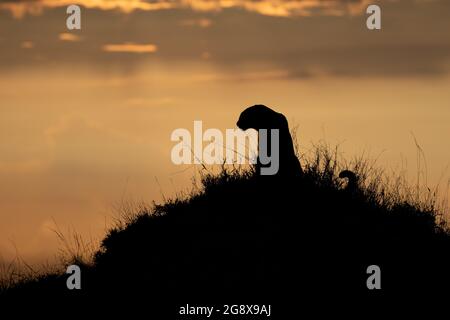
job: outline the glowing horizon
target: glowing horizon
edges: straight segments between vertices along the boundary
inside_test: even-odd
[[[194,11],[207,12],[215,12],[231,8],[238,8],[263,15],[283,17],[289,17],[319,15],[341,16],[342,15],[362,15],[366,6],[374,1],[362,0],[351,2],[331,0],[305,0],[301,1],[291,0],[261,0],[257,1],[247,0],[161,0],[157,1],[135,0],[27,0],[20,2],[6,0],[6,2],[0,4],[0,9],[9,11],[14,17],[18,19],[22,18],[26,15],[41,15],[46,8],[53,8],[66,7],[72,4],[80,5],[89,9],[112,10],[118,10],[124,13],[130,13],[137,10],[148,11],[152,11],[172,9],[190,9]]]

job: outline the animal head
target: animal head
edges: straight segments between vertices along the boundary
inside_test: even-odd
[[[358,185],[358,176],[353,172],[349,170],[344,170],[340,172],[339,177],[339,178],[343,179],[347,177],[348,181],[346,189],[349,190],[353,190],[357,189]]]
[[[244,110],[240,115],[237,125],[241,130],[253,129],[257,130],[262,129],[288,129],[288,124],[286,118],[282,114],[275,111],[263,105],[254,105]]]

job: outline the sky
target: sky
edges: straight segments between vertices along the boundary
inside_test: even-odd
[[[330,1],[308,0],[172,0],[153,1],[141,0],[47,0],[21,1],[2,0],[0,5],[0,262],[10,260],[18,254],[29,263],[36,264],[54,259],[61,245],[53,231],[55,224],[64,232],[75,230],[88,240],[99,241],[114,220],[114,208],[125,199],[159,201],[191,188],[192,178],[199,168],[194,166],[176,167],[169,158],[174,143],[170,139],[171,132],[179,127],[193,130],[193,120],[202,120],[204,128],[234,128],[239,114],[245,107],[259,103],[265,104],[286,115],[292,127],[297,125],[300,153],[308,154],[314,143],[323,140],[332,145],[338,144],[343,156],[348,159],[364,154],[373,159],[389,172],[407,170],[413,184],[417,171],[415,136],[424,152],[427,167],[426,178],[431,188],[440,183],[448,197],[450,153],[450,39],[450,2],[445,0],[336,0]],[[382,9],[382,30],[367,30],[365,9],[374,2]],[[82,30],[66,30],[66,7],[71,4],[80,4]]]

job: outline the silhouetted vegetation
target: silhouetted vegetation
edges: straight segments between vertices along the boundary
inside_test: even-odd
[[[52,274],[17,283],[3,293],[4,297],[14,298],[26,295],[100,297],[145,297],[148,305],[167,298],[172,301],[195,301],[199,299],[220,302],[246,298],[259,304],[262,299],[269,304],[272,299],[293,299],[296,292],[308,299],[335,299],[349,296],[368,297],[391,296],[399,294],[428,295],[449,287],[449,268],[448,253],[450,238],[434,191],[409,186],[401,175],[390,179],[370,162],[360,159],[347,163],[338,160],[338,153],[325,146],[316,146],[313,157],[302,159],[304,175],[295,180],[286,180],[278,177],[258,176],[253,171],[240,168],[223,168],[219,174],[202,173],[201,188],[191,194],[167,200],[162,204],[151,205],[124,203],[121,218],[105,237],[90,263],[78,261],[82,266],[82,290],[68,291],[65,286],[66,274]],[[374,264],[380,266],[382,273],[382,291],[372,291],[366,288],[366,267]],[[339,173],[345,169],[353,171],[358,178],[356,187],[346,188],[346,179],[339,178]]]

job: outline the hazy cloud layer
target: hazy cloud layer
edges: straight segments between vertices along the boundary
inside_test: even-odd
[[[232,74],[237,74],[243,70],[247,72],[270,72],[274,70],[283,76],[306,79],[320,75],[351,76],[434,76],[448,73],[450,65],[450,1],[427,1],[415,0],[393,1],[378,1],[382,8],[382,31],[368,31],[365,25],[365,15],[316,15],[287,18],[276,16],[261,15],[254,10],[243,10],[245,1],[171,1],[166,3],[176,6],[162,10],[128,10],[135,5],[155,5],[167,2],[125,1],[78,1],[90,8],[82,11],[82,31],[67,31],[65,25],[65,1],[42,0],[38,1],[8,1],[1,4],[24,6],[36,15],[26,15],[21,19],[17,19],[8,12],[0,11],[0,70],[9,71],[19,68],[38,67],[84,66],[100,72],[114,70],[132,72],[146,65],[165,63],[207,63]],[[338,7],[347,10],[361,6],[365,1],[306,1],[295,1],[297,5],[316,9]],[[254,4],[270,3],[290,8],[291,1],[248,1]],[[209,3],[211,7],[200,11],[201,3]]]
[[[21,18],[28,14],[33,15],[40,15],[45,8],[51,8],[67,6],[73,4],[81,5],[87,8],[92,8],[104,10],[119,10],[125,13],[129,13],[136,10],[151,11],[173,9],[188,9],[205,12],[212,11],[217,12],[224,9],[237,8],[258,13],[263,15],[274,16],[307,16],[316,14],[333,15],[341,15],[348,14],[353,15],[362,13],[362,9],[371,1],[367,0],[21,0],[5,0],[0,6],[0,8],[11,12],[15,18]]]

